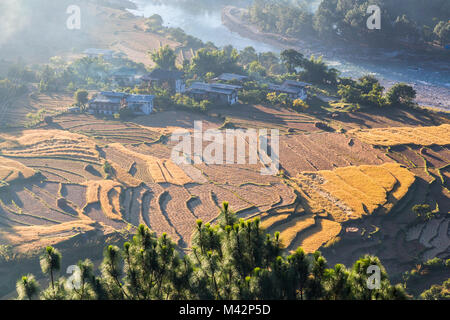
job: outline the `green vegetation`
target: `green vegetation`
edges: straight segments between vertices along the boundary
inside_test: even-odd
[[[348,78],[341,78],[340,81],[338,93],[341,97],[343,102],[354,103],[369,107],[376,107],[397,106],[401,105],[406,106],[411,106],[416,95],[415,90],[409,85],[402,83],[396,84],[389,89],[387,93],[383,96],[384,89],[376,78],[370,75],[367,75],[355,81]]]
[[[171,97],[173,103],[175,107],[187,108],[193,111],[205,112],[212,106],[211,102],[207,100],[203,100],[198,102],[192,98],[189,97],[185,95],[179,94],[175,95]]]
[[[108,161],[105,161],[103,165],[103,169],[104,173],[108,176],[107,177],[111,176],[114,172],[113,173],[113,169],[111,165]]]
[[[402,83],[397,83],[387,92],[386,97],[387,102],[391,105],[399,104],[404,105],[410,105],[416,96],[416,93],[414,89],[410,86],[406,84]]]
[[[426,300],[450,300],[450,279],[445,280],[441,285],[435,285],[431,286],[431,288],[423,292],[420,296],[421,299]]]
[[[239,57],[238,51],[230,46],[228,46],[221,50],[203,48],[197,51],[190,64],[189,69],[190,72],[200,77],[204,77],[206,74],[211,73],[216,76],[222,73],[227,72],[232,72],[239,73],[243,71],[237,64]]]
[[[99,269],[102,275],[95,275],[92,263],[88,260],[78,262],[79,270],[73,274],[69,281],[62,278],[54,282],[53,273],[60,267],[60,256],[57,250],[47,247],[41,259],[42,271],[50,276],[51,282],[48,288],[40,295],[41,299],[216,299],[370,299],[407,299],[408,296],[401,285],[391,285],[386,272],[378,258],[366,255],[357,261],[350,270],[340,263],[333,268],[328,268],[325,258],[318,252],[307,256],[301,248],[290,255],[284,257],[278,233],[266,235],[259,225],[259,218],[251,221],[238,220],[234,212],[224,202],[218,223],[215,227],[198,220],[192,244],[192,251],[188,254],[181,257],[176,246],[165,233],[159,239],[143,225],[139,226],[132,240],[124,244],[123,250],[111,244],[105,248],[103,261]],[[17,288],[19,299],[31,299],[37,295],[37,286],[33,276],[29,275],[18,281]],[[371,290],[366,286],[370,275],[367,271],[370,265],[377,265],[381,271],[380,289]]]

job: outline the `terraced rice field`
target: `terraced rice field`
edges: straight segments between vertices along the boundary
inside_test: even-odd
[[[298,184],[303,195],[304,203],[311,212],[320,213],[324,212],[332,216],[335,221],[342,222],[352,219],[358,219],[365,215],[369,215],[375,212],[381,212],[388,213],[396,203],[397,203],[403,198],[413,185],[415,181],[415,176],[407,169],[398,164],[389,164],[378,166],[370,166],[348,167],[338,168],[334,170],[327,170],[315,172],[306,172],[299,174],[295,180]]]
[[[421,254],[423,262],[436,257],[440,257],[444,259],[448,258],[450,255],[450,244],[449,229],[450,218],[445,217],[443,218],[435,218],[423,223],[416,224],[408,229],[406,233],[406,241],[418,241],[425,249]]]
[[[282,136],[280,140],[280,162],[282,169],[292,176],[305,171],[330,170],[339,167],[363,165],[378,165],[392,161],[382,152],[367,144],[338,133],[312,133],[310,134],[290,135]]]

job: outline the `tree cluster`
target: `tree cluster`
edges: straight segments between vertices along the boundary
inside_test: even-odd
[[[385,95],[383,95],[384,89],[376,78],[370,75],[363,76],[357,81],[347,78],[341,78],[338,87],[339,88],[338,93],[344,102],[359,104],[369,107],[376,107],[397,106],[401,105],[406,106],[411,106],[416,96],[415,90],[409,85],[402,83],[397,83],[389,89]]]

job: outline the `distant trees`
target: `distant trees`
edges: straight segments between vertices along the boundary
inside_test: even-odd
[[[433,31],[433,32],[442,45],[450,44],[450,21],[440,21],[435,27]]]
[[[174,50],[167,45],[166,45],[151,53],[150,54],[151,59],[152,59],[159,68],[167,70],[175,70],[176,68],[175,64],[176,60],[176,55]]]
[[[263,31],[272,32],[276,32],[292,36],[301,36],[312,31],[312,22],[313,16],[309,11],[305,2],[305,1],[275,0],[277,1],[267,0],[255,0],[250,7],[249,13],[251,21],[259,26]]]
[[[249,10],[249,20],[262,30],[268,32],[274,32],[289,36],[301,38],[308,34],[317,35],[325,39],[338,38],[380,46],[397,46],[399,41],[416,42],[430,41],[430,34],[434,29],[434,35],[443,45],[448,44],[450,28],[447,21],[450,14],[450,3],[445,0],[432,0],[425,2],[421,0],[400,0],[396,1],[384,0],[371,1],[367,0],[322,0],[315,11],[311,10],[310,1],[306,0],[254,0]],[[365,24],[369,16],[367,9],[369,5],[378,5],[381,9],[381,20],[382,30],[369,30]]]
[[[185,255],[180,255],[176,246],[167,235],[163,234],[158,238],[144,225],[139,226],[134,237],[121,248],[113,245],[107,246],[104,251],[104,258],[99,269],[101,275],[96,275],[89,260],[81,261],[77,264],[78,270],[67,280],[60,278],[40,295],[42,299],[205,299],[231,300],[237,299],[408,299],[403,287],[391,285],[386,272],[378,258],[366,255],[360,259],[349,269],[342,265],[336,265],[333,269],[329,269],[325,258],[318,252],[308,256],[300,247],[290,255],[284,255],[278,232],[273,235],[266,234],[261,228],[259,218],[249,221],[238,219],[236,215],[229,207],[228,203],[223,203],[217,224],[213,226],[198,219],[192,242],[191,252]],[[32,299],[37,293],[37,286],[32,275],[28,275],[18,281],[17,290],[20,298]],[[367,286],[369,266],[377,266],[380,271],[380,289],[370,290]],[[47,248],[44,254],[46,267],[43,271],[51,276],[50,270],[56,270],[55,249]]]
[[[258,55],[255,49],[254,48],[249,46],[245,48],[239,52],[239,63],[242,65],[247,65],[255,61],[258,61]]]

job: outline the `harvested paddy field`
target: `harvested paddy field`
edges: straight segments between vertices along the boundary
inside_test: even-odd
[[[281,133],[296,131],[299,132],[308,132],[321,131],[314,124],[319,120],[311,115],[296,112],[287,108],[277,107],[269,107],[261,105],[246,105],[239,108],[219,109],[216,111],[227,118],[231,124],[238,128],[273,129],[279,129]]]
[[[318,133],[291,135],[285,135],[280,138],[280,163],[282,167],[290,176],[294,176],[299,173],[304,171],[331,170],[338,167],[353,166],[365,164],[370,165],[377,165],[393,161],[379,150],[370,145],[342,134],[335,133],[322,132]]]
[[[54,121],[56,126],[60,127],[65,130],[85,135],[93,139],[100,144],[114,143],[131,144],[139,144],[155,142],[162,135],[158,132],[131,122],[123,122],[96,118],[96,117],[89,115],[74,115],[68,114],[57,117]]]

